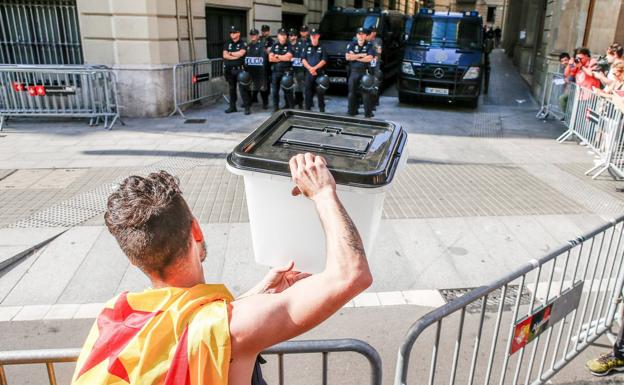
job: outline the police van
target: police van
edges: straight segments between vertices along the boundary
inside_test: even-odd
[[[477,107],[480,94],[484,65],[483,22],[477,11],[459,12],[438,12],[423,7],[413,18],[411,31],[405,36],[406,44],[397,84],[399,102],[408,102],[414,97],[452,101],[465,101],[473,108]]]
[[[345,58],[347,45],[355,38],[355,30],[360,27],[368,28],[377,27],[377,37],[383,41],[381,68],[385,79],[398,75],[402,55],[404,26],[406,18],[404,14],[398,11],[383,10],[379,8],[353,8],[333,7],[324,14],[320,24],[321,42],[328,53],[328,62],[325,68],[325,72],[330,78],[332,84],[347,84],[347,62]]]

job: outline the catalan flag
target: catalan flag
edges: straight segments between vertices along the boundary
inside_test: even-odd
[[[214,385],[227,385],[231,351],[228,318],[228,303],[234,299],[224,285],[201,284],[190,288],[169,288],[151,289],[138,293],[123,293],[108,302],[96,320],[81,352],[72,381],[74,385],[174,384],[189,385],[209,384]]]

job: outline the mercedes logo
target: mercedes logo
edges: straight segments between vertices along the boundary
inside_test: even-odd
[[[444,77],[444,73],[445,74],[443,69],[438,67],[433,72],[434,77],[438,79],[440,79]]]
[[[341,59],[337,59],[336,62],[337,66],[340,67],[343,65],[343,60]]]

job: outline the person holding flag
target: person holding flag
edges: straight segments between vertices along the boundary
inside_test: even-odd
[[[249,385],[256,375],[258,354],[266,348],[304,333],[324,321],[373,282],[359,234],[336,194],[336,184],[323,158],[307,153],[295,155],[289,163],[294,185],[292,194],[305,196],[313,202],[325,232],[327,264],[324,272],[312,275],[296,272],[292,262],[287,266],[271,269],[266,277],[248,292],[235,299],[223,284],[206,284],[202,264],[207,259],[206,244],[201,228],[183,197],[176,178],[164,171],[150,174],[146,177],[132,176],[125,179],[109,197],[104,218],[107,227],[133,265],[139,268],[150,279],[152,287],[141,292],[124,292],[109,301],[98,316],[81,351],[72,380],[73,385],[133,384],[194,385]]]

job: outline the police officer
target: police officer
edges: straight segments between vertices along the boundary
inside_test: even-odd
[[[314,28],[310,31],[311,43],[305,48],[302,59],[303,66],[306,70],[305,85],[305,109],[309,111],[312,107],[314,93],[316,93],[320,112],[325,112],[325,103],[324,96],[325,90],[318,90],[316,82],[319,77],[324,75],[324,68],[327,62],[327,54],[325,50],[319,42],[320,36],[320,32]]]
[[[236,106],[237,96],[237,79],[239,72],[243,71],[244,57],[246,53],[247,46],[245,42],[240,39],[240,31],[236,26],[231,26],[229,31],[230,39],[224,43],[223,56],[225,68],[225,78],[229,86],[229,108],[224,112],[228,113],[237,112]],[[249,107],[248,94],[245,90],[241,88],[241,96],[247,112]]]
[[[291,108],[294,104],[294,97],[292,94],[292,85],[290,88],[282,87],[282,77],[287,74],[292,76],[291,63],[293,56],[292,48],[287,38],[287,31],[282,27],[278,32],[278,41],[274,43],[269,54],[269,60],[272,64],[272,80],[271,80],[273,96],[274,111],[279,110],[280,88],[283,88],[284,97],[286,102],[286,107]]]
[[[294,28],[290,28],[288,37],[290,45],[291,45],[293,53],[292,64],[295,84],[294,89],[295,103],[299,109],[303,108],[303,102],[304,98],[303,96],[305,77],[305,69],[301,61],[303,54],[306,45],[303,40],[298,39],[298,33]]]
[[[265,50],[263,42],[260,41],[259,37],[259,33],[257,29],[253,28],[249,32],[249,40],[245,61],[245,68],[251,74],[252,82],[250,91],[251,93],[251,100],[257,100],[258,93],[261,93],[262,103],[262,109],[268,109],[268,99],[269,93],[265,70],[268,60],[267,54]]]
[[[381,38],[377,37],[377,28],[374,26],[370,27],[368,33],[367,40],[372,43],[373,47],[375,51],[375,57],[371,60],[370,65],[371,74],[375,77],[375,87],[378,91],[372,96],[373,102],[373,106],[377,106],[379,103],[379,94],[381,91],[381,58],[383,42]]]
[[[307,25],[303,25],[299,30],[300,36],[299,40],[304,44],[304,48],[311,44],[310,32],[309,28]]]
[[[275,41],[271,36],[271,31],[270,26],[265,24],[261,26],[261,32],[262,36],[261,36],[260,40],[264,46],[267,56],[267,58],[275,42]],[[271,78],[271,64],[267,59],[266,61],[265,68],[265,72],[267,88],[267,92],[271,93],[270,92]]]
[[[348,93],[348,115],[353,116],[357,115],[358,103],[358,96],[362,95],[363,104],[364,104],[365,117],[373,117],[372,110],[371,96],[369,92],[362,92],[360,85],[361,78],[368,73],[370,67],[370,63],[375,56],[375,54],[372,43],[366,40],[368,32],[365,28],[359,27],[356,32],[356,39],[350,42],[347,47],[347,51],[345,57],[349,64]]]

